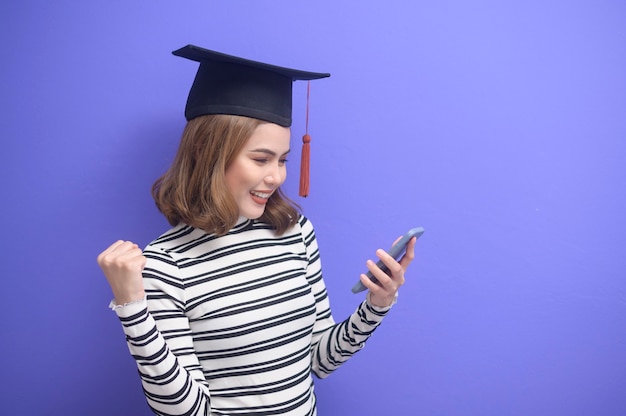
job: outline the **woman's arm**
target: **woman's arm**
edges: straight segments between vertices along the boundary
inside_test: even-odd
[[[176,263],[164,253],[147,249],[144,256],[135,244],[116,242],[97,258],[113,290],[117,306],[113,307],[121,322],[130,352],[137,364],[146,398],[150,406],[157,415],[208,415],[210,411],[210,393],[194,350],[188,319],[184,313],[184,292]],[[144,290],[148,299],[136,299],[139,294],[143,297]]]
[[[365,343],[382,321],[394,302],[399,288],[404,282],[404,273],[414,256],[415,239],[407,246],[407,253],[401,261],[397,262],[392,258],[384,253],[377,253],[391,271],[392,275],[387,277],[373,262],[368,261],[368,266],[382,285],[376,285],[363,274],[362,281],[370,290],[366,301],[362,302],[354,313],[341,323],[335,324],[331,314],[330,305],[321,271],[321,262],[313,228],[310,222],[303,217],[301,225],[309,262],[307,270],[307,276],[316,300],[317,318],[314,329],[312,345],[312,370],[317,377],[322,378],[326,377],[357,352],[362,349]]]

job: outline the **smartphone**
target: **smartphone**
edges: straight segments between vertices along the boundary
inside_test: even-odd
[[[414,237],[420,238],[424,231],[423,227],[417,227],[410,230],[399,239],[387,252],[391,256],[398,261],[404,253],[409,242]],[[355,294],[367,289],[360,280],[352,287],[352,292]],[[381,270],[387,273],[388,269],[380,259],[376,264]],[[367,277],[374,282],[378,282],[369,270],[366,274]]]

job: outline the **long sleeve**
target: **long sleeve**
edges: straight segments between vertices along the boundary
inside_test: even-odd
[[[205,379],[195,352],[188,319],[184,312],[183,283],[177,276],[178,270],[175,263],[164,253],[145,251],[148,261],[144,270],[144,282],[148,301],[135,305],[129,305],[116,311],[123,327],[129,349],[137,364],[145,395],[149,405],[156,415],[210,415],[210,397],[208,385]]]
[[[321,261],[313,227],[309,221],[303,218],[301,222],[303,236],[309,261],[307,269],[307,278],[311,286],[316,302],[316,322],[314,328],[311,356],[313,373],[319,378],[325,378],[365,346],[366,341],[380,324],[391,307],[381,308],[370,305],[367,301],[363,301],[349,317],[340,323],[335,323],[331,313],[330,304],[322,274]]]

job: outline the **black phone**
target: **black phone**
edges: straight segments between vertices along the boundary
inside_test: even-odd
[[[398,261],[402,255],[403,255],[410,240],[414,237],[420,238],[424,231],[424,227],[417,227],[410,230],[387,251],[388,254]],[[352,293],[358,293],[367,289],[360,280],[352,287]],[[376,264],[381,270],[387,273],[388,269],[380,259]],[[367,277],[374,282],[378,282],[369,270],[366,274]]]

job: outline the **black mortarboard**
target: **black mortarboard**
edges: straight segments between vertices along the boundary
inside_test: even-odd
[[[188,45],[172,52],[174,55],[197,61],[200,65],[188,96],[185,111],[187,121],[202,115],[221,114],[245,116],[271,122],[286,127],[292,126],[292,81],[301,80],[308,81],[321,78],[330,77],[329,73],[317,73],[281,67],[233,56],[192,45]],[[308,133],[308,89],[307,92],[307,130],[303,138],[299,196],[308,196],[309,188],[310,137]]]
[[[185,116],[188,121],[201,115],[214,114],[225,114],[246,116],[271,122],[286,127],[291,126],[292,100],[292,85],[294,80],[312,80],[331,76],[330,74],[310,72],[286,68],[245,59],[217,52],[192,45],[188,45],[173,52],[174,55],[186,58],[201,63],[189,94],[185,110]]]

